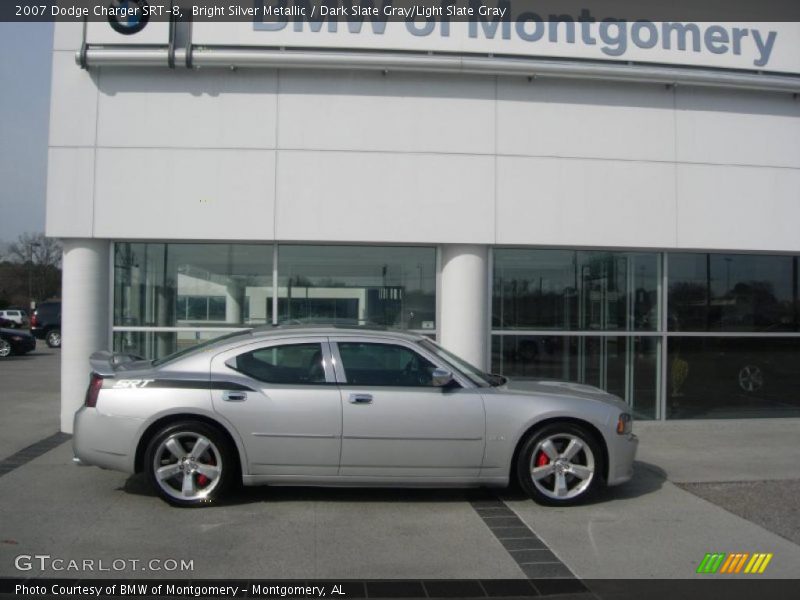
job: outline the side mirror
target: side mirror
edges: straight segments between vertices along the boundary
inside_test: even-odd
[[[432,385],[436,387],[443,387],[449,384],[453,380],[453,376],[452,372],[446,369],[442,368],[435,368],[432,373]]]

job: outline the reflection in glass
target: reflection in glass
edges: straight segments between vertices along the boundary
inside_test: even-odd
[[[657,336],[545,336],[495,335],[492,339],[492,371],[519,380],[547,379],[583,383],[598,387],[622,398],[631,406],[635,418],[655,419],[658,390],[658,363],[660,340]]]
[[[670,253],[668,260],[669,290],[669,330],[674,331],[798,331],[797,257],[783,256],[682,253]]]
[[[271,322],[269,309],[272,293],[272,245],[211,244],[116,243],[114,255],[114,325],[122,326],[182,327],[196,325],[261,325]]]
[[[670,337],[668,343],[667,398],[667,418],[735,418],[800,416],[800,372],[798,368],[800,353],[800,338]]]
[[[315,246],[281,245],[278,251],[278,322],[338,319],[347,322],[427,330],[435,330],[435,249],[414,247],[334,246]]]
[[[497,329],[536,329],[653,331],[658,329],[658,302],[659,262],[657,253],[645,253],[556,250],[498,249],[494,251],[493,327]]]
[[[149,359],[159,359],[178,351],[186,349],[208,340],[229,334],[226,330],[215,331],[182,331],[178,332],[130,331],[116,331],[113,335],[113,351],[126,354],[131,354]]]

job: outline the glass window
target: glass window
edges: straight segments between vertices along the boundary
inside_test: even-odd
[[[668,260],[668,287],[669,327],[670,331],[798,331],[797,257],[783,256],[682,253],[670,253]]]
[[[351,342],[339,342],[338,347],[348,383],[352,385],[393,386],[408,386],[415,387],[432,385],[432,373],[436,366],[420,355],[405,347],[386,344]]]
[[[271,316],[267,312],[267,299],[272,297],[272,245],[215,244],[116,243],[114,253],[114,325],[120,326],[186,327],[196,323],[226,325],[255,325],[271,323]]]
[[[660,339],[656,336],[548,336],[494,335],[492,341],[492,371],[519,381],[540,379],[579,382],[601,388],[624,399],[632,408],[634,415],[638,418],[655,418],[658,393],[658,362]]]
[[[659,262],[657,253],[647,253],[553,250],[507,249],[499,248],[494,253],[493,312],[493,329],[528,329],[653,331],[658,330]]]
[[[424,330],[435,330],[435,305],[436,267],[434,248],[357,246],[311,246],[281,245],[278,251],[278,322],[295,321],[334,320],[356,324],[372,324]]]
[[[800,368],[800,339],[768,337],[670,337],[668,343],[667,388],[667,418],[731,418],[800,416]]]
[[[303,385],[326,383],[321,345],[312,343],[310,344],[296,344],[273,346],[256,350],[237,356],[230,366],[250,377],[267,383]]]
[[[113,335],[113,346],[114,352],[139,356],[150,359],[162,359],[169,356],[178,351],[187,351],[199,345],[222,337],[226,335],[233,335],[237,332],[230,333],[224,330],[217,331],[182,331],[178,332],[172,331],[163,332],[157,331],[116,331]]]

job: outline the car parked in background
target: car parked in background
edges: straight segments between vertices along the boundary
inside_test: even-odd
[[[36,345],[36,341],[33,335],[23,329],[13,328],[7,326],[12,322],[4,318],[0,318],[0,359],[4,359],[13,354],[20,355],[25,354],[35,349]]]
[[[38,339],[44,340],[50,348],[57,348],[61,346],[61,301],[47,301],[39,304],[36,308],[31,318],[31,333]]]
[[[92,371],[84,406],[75,414],[73,445],[77,462],[128,472],[144,472],[163,500],[182,507],[214,502],[233,484],[398,486],[506,486],[513,477],[536,502],[561,506],[583,501],[603,485],[616,485],[631,479],[637,443],[628,406],[617,397],[594,387],[564,382],[527,382],[518,388],[504,377],[482,372],[421,335],[353,328],[281,327],[233,333],[154,361],[107,352],[95,353],[90,359]]]
[[[28,328],[30,324],[27,312],[23,309],[17,308],[10,308],[8,309],[0,310],[0,318],[6,319],[12,323],[12,327],[19,328]]]

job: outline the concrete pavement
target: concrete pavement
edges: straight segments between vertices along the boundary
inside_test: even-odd
[[[0,438],[0,460],[58,431],[60,426],[60,396],[59,392],[60,370],[60,349],[50,349],[43,341],[37,340],[37,349],[30,353],[22,356],[12,356],[0,360],[0,423],[2,427]]]

